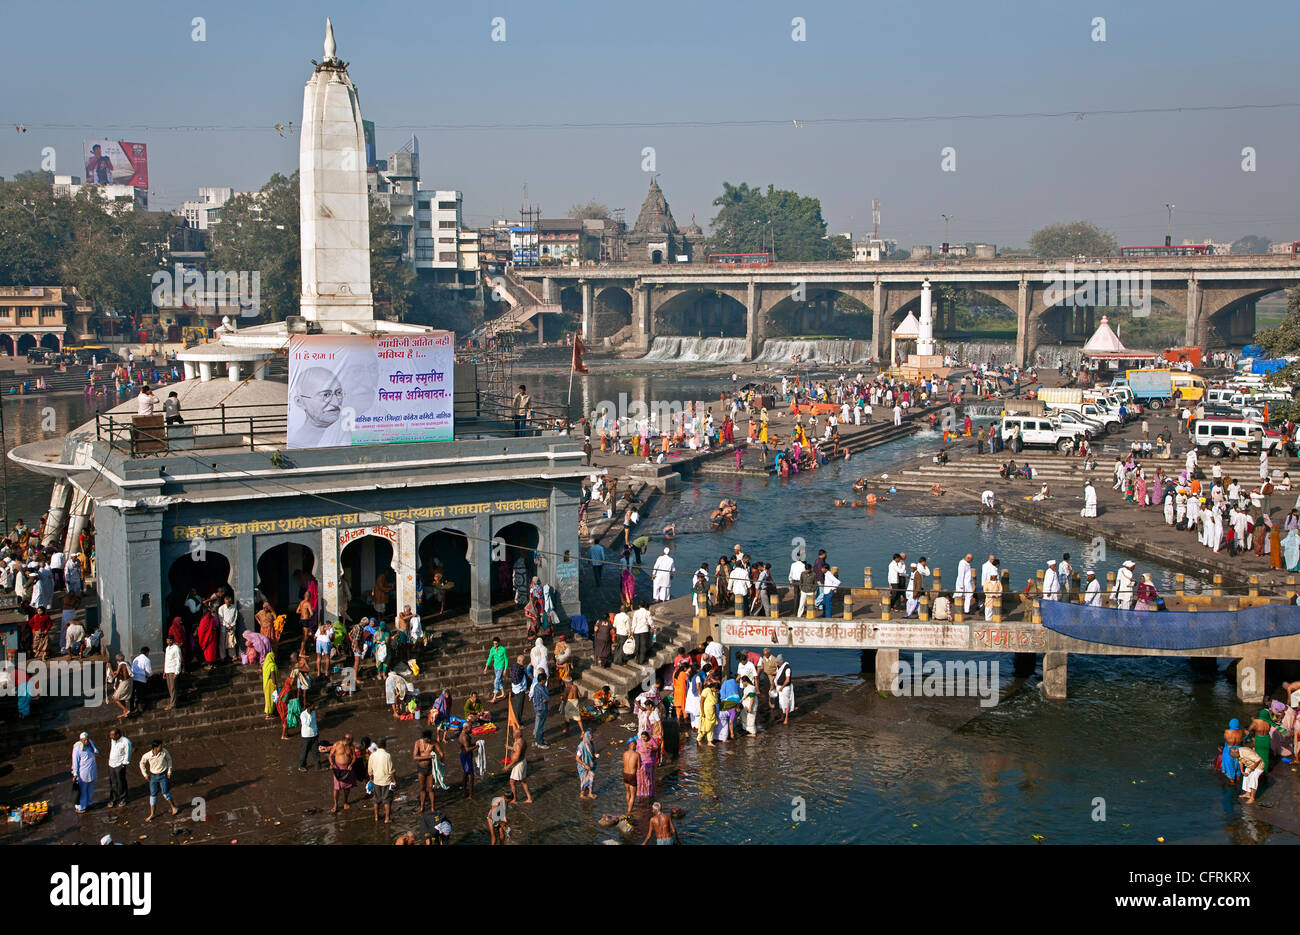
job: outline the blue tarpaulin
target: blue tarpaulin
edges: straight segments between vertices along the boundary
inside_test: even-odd
[[[1133,648],[1174,651],[1233,645],[1271,638],[1300,634],[1300,607],[1288,605],[1269,605],[1235,611],[1173,612],[1124,610],[1055,601],[1042,601],[1041,614],[1044,627],[1060,634],[1079,640]]]

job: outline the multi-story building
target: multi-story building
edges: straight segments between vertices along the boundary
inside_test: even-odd
[[[2,286],[0,290],[0,352],[11,356],[22,355],[37,347],[60,351],[66,344],[95,339],[93,320],[94,305],[76,293],[74,288],[62,286]]]
[[[454,288],[472,288],[478,285],[479,247],[476,232],[464,230],[462,213],[463,195],[460,191],[423,188],[421,182],[418,138],[414,138],[398,152],[389,153],[386,160],[376,160],[374,172],[367,172],[371,194],[388,208],[393,235],[401,247],[401,260],[414,267],[417,273]]]
[[[220,210],[235,194],[230,187],[199,187],[199,199],[183,202],[177,212],[185,221],[188,227],[199,230],[207,230],[219,220]]]

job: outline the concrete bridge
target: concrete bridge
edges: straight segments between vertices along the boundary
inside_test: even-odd
[[[863,263],[779,263],[760,268],[678,264],[514,269],[520,279],[540,282],[541,301],[581,312],[587,345],[598,348],[611,335],[627,339],[631,348],[647,351],[657,335],[744,337],[749,360],[758,356],[766,339],[812,333],[870,339],[877,360],[887,354],[891,329],[909,312],[918,312],[923,281],[972,291],[1016,312],[1017,319],[1016,359],[1024,366],[1041,344],[1085,340],[1096,327],[1096,309],[1117,302],[1061,303],[1058,283],[1073,272],[1066,285],[1083,283],[1086,276],[1115,283],[1137,276],[1144,294],[1149,282],[1149,299],[1186,312],[1185,344],[1210,347],[1244,343],[1255,333],[1254,303],[1265,295],[1300,284],[1300,260],[1285,255],[1156,258],[1012,259]],[[954,310],[935,297],[936,334],[957,337]],[[864,311],[846,313],[836,303],[843,298],[854,300]]]

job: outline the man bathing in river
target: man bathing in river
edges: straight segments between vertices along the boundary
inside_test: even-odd
[[[663,813],[659,802],[655,802],[652,807],[652,815],[646,837],[641,844],[647,845],[653,835],[656,845],[670,845],[679,843],[675,826],[669,815]]]

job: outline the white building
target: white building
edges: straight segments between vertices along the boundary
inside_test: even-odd
[[[100,196],[120,209],[133,210],[137,207],[148,208],[147,192],[136,189],[132,186],[123,184],[92,184],[88,186],[82,183],[80,177],[69,175],[55,175],[52,185],[53,194],[57,197],[68,196],[76,196],[82,188],[89,187],[97,191]]]
[[[187,226],[194,229],[207,230],[219,220],[220,208],[236,194],[230,187],[202,187],[198,189],[199,199],[183,202],[177,213],[185,219]]]

